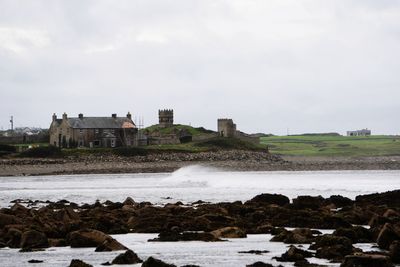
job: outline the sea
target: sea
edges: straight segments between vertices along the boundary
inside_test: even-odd
[[[380,171],[363,170],[353,171],[289,171],[259,172],[234,172],[197,165],[182,168],[172,173],[128,174],[100,174],[0,177],[0,208],[11,207],[13,200],[18,200],[30,206],[32,200],[36,206],[44,205],[46,200],[53,201],[66,200],[80,204],[107,200],[123,202],[128,196],[138,202],[149,201],[156,205],[163,205],[180,201],[188,205],[199,200],[213,203],[231,201],[246,201],[261,193],[278,193],[286,195],[291,199],[301,195],[323,196],[340,195],[354,199],[358,195],[400,189],[400,170]],[[126,234],[112,236],[134,251],[143,259],[152,256],[179,266],[187,265],[210,266],[244,266],[258,261],[285,266],[293,266],[293,263],[278,263],[272,258],[280,255],[287,250],[287,245],[279,242],[268,242],[273,237],[267,234],[259,235],[250,235],[243,239],[229,239],[225,242],[146,242],[157,234]],[[4,248],[0,249],[0,266],[5,267],[18,266],[67,267],[72,259],[80,259],[95,266],[103,266],[100,264],[111,260],[121,252],[94,252],[94,248],[77,248],[63,247],[61,248],[49,248],[44,251],[21,253],[16,249]],[[331,266],[340,266],[322,259],[311,258],[310,262]],[[270,252],[259,255],[238,252],[250,250],[267,250]],[[372,244],[355,244],[364,250],[379,250]],[[44,263],[32,264],[27,262],[32,259],[41,260]],[[334,230],[323,230],[326,234]]]

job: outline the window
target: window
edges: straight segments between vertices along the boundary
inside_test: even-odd
[[[79,133],[82,134],[83,134],[83,129],[79,129]]]
[[[112,128],[111,133],[114,134],[115,132],[114,128],[113,130]]]
[[[100,146],[100,141],[99,140],[95,140],[94,142],[94,146]]]
[[[115,147],[115,139],[111,139],[111,147]]]
[[[95,134],[98,134],[99,133],[99,129],[95,129]]]

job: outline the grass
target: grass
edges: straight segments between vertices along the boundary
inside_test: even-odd
[[[186,125],[177,124],[170,127],[163,128],[158,125],[154,125],[143,129],[143,131],[147,131],[151,133],[154,132],[159,132],[163,134],[170,134],[178,130],[184,130],[188,131],[191,135],[198,135],[203,134],[212,133],[213,131],[205,129],[206,128],[200,127],[196,128],[188,125]]]
[[[350,156],[354,157],[365,156],[385,156],[400,155],[400,136],[369,136],[361,137],[318,135],[300,135],[296,136],[278,136],[264,137],[260,138],[261,144],[268,145],[270,152],[275,154],[297,156]]]

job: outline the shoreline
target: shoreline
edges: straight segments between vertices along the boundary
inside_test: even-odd
[[[254,152],[241,153],[240,151],[236,151],[229,154],[215,154],[190,155],[183,153],[175,153],[166,157],[162,155],[154,155],[150,158],[136,157],[84,156],[76,158],[45,159],[43,158],[22,158],[0,159],[0,176],[24,176],[47,175],[90,174],[144,173],[158,173],[173,172],[183,167],[195,165],[218,168],[229,171],[313,171],[346,170],[400,170],[400,156],[364,157],[350,158],[352,157],[317,157],[295,156],[286,156],[280,157],[264,153]]]

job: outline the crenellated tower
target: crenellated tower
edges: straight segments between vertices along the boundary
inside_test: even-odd
[[[159,110],[159,126],[164,128],[167,127],[173,126],[173,110],[171,109],[162,109],[164,110]]]

